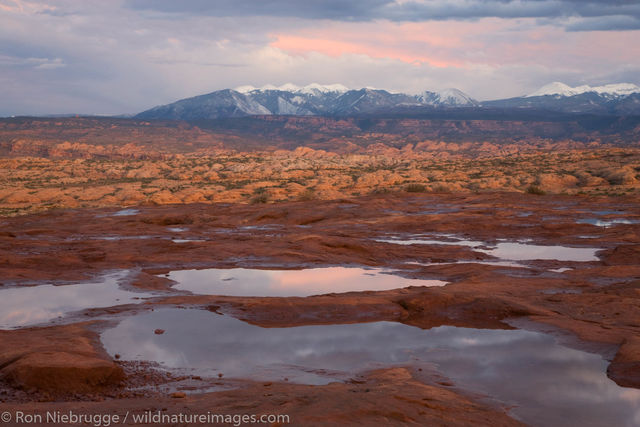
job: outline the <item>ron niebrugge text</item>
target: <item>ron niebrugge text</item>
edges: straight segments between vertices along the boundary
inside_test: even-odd
[[[48,411],[40,413],[25,412],[17,410],[13,412],[6,411],[1,414],[0,418],[3,423],[24,424],[34,424],[91,425],[95,427],[108,427],[112,425],[120,425],[181,423],[194,424],[231,424],[238,427],[243,424],[268,423],[290,423],[289,415],[275,414],[250,415],[246,414],[216,414],[209,412],[197,414],[175,413],[164,413],[160,411],[147,411],[139,413],[111,414],[93,414],[79,413],[72,411]]]

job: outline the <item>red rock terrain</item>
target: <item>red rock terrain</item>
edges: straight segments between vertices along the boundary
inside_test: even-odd
[[[123,119],[0,119],[0,290],[42,284],[83,283],[114,269],[130,271],[121,288],[157,291],[156,297],[143,303],[83,310],[43,326],[0,331],[0,400],[4,411],[72,410],[108,413],[155,411],[166,413],[217,411],[222,414],[290,414],[295,425],[357,424],[520,425],[500,406],[492,405],[437,372],[412,366],[390,367],[362,374],[356,381],[318,386],[257,382],[249,378],[176,378],[149,365],[114,360],[103,348],[98,334],[118,320],[160,307],[185,307],[220,312],[263,327],[391,321],[426,329],[442,325],[490,329],[529,328],[571,339],[574,346],[598,352],[609,361],[607,375],[621,386],[640,388],[640,207],[640,153],[634,128],[606,134],[586,131],[583,124],[524,123],[489,120],[349,119],[263,117],[222,123],[143,122]],[[415,287],[375,292],[353,292],[301,297],[246,297],[189,295],[175,291],[162,273],[184,269],[247,267],[297,269],[340,265],[382,267],[408,278],[439,279],[450,283],[443,287]],[[504,241],[601,249],[593,261],[532,260],[513,266],[482,264],[496,258],[467,246],[430,244],[400,245],[376,239],[413,235],[459,237],[492,245]],[[611,223],[605,227],[576,221],[596,219]],[[167,391],[187,381],[187,393]],[[113,215],[125,206],[135,210],[126,216]]]
[[[485,424],[517,424],[498,408],[485,407],[463,390],[443,386],[434,375],[419,375],[410,368],[394,368],[368,374],[362,383],[313,386],[278,383],[267,386],[247,380],[237,390],[194,395],[178,400],[149,391],[141,395],[128,391],[127,382],[151,383],[153,375],[145,370],[132,371],[105,353],[96,337],[105,317],[122,316],[160,306],[188,306],[218,310],[259,326],[276,327],[386,320],[427,328],[445,325],[495,329],[510,328],[514,319],[527,319],[554,327],[550,330],[575,336],[582,344],[615,350],[607,374],[620,385],[640,388],[640,358],[636,347],[640,336],[639,310],[640,242],[637,224],[619,224],[606,228],[576,223],[576,218],[597,210],[625,210],[625,219],[640,220],[640,206],[634,197],[587,197],[497,193],[475,195],[402,193],[328,201],[293,202],[264,205],[188,204],[138,207],[139,214],[113,217],[114,209],[66,210],[3,219],[0,240],[0,276],[5,287],[56,281],[82,281],[110,268],[141,271],[128,286],[164,291],[167,295],[140,305],[88,310],[55,326],[0,332],[0,366],[10,408],[80,407],[95,410],[159,408],[171,412],[184,405],[192,409],[215,407],[225,413],[285,412],[302,424],[333,422],[370,424],[441,423],[448,425]],[[299,298],[264,298],[174,295],[169,282],[156,275],[170,270],[215,267],[259,267],[266,264],[291,268],[348,264],[392,268],[409,277],[439,278],[451,283],[444,287],[416,287],[390,291],[337,294]],[[445,233],[490,243],[499,238],[513,241],[527,239],[538,245],[585,246],[584,235],[589,235],[588,246],[603,248],[595,262],[530,261],[525,268],[451,262],[491,260],[491,256],[462,246],[404,245],[374,241],[376,236]],[[187,227],[181,235],[193,242],[173,243],[168,227]],[[100,400],[86,403],[34,403],[26,392],[45,400]],[[569,266],[573,270],[551,276],[548,269]],[[558,289],[580,293],[546,293]],[[100,240],[104,235],[126,240]],[[267,229],[242,227],[268,225]],[[427,265],[406,264],[409,260]]]

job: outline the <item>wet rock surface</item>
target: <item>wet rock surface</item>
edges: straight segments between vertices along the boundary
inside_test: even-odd
[[[106,270],[126,269],[133,272],[122,288],[158,291],[157,297],[144,303],[91,309],[69,314],[56,326],[0,331],[0,373],[6,387],[43,391],[56,400],[67,390],[108,400],[83,404],[88,408],[145,408],[150,405],[174,408],[180,404],[203,408],[215,401],[220,411],[251,411],[276,407],[307,424],[323,424],[316,414],[325,412],[329,420],[373,422],[378,419],[398,424],[431,420],[451,425],[473,423],[518,424],[499,408],[490,408],[460,389],[453,390],[419,376],[404,368],[390,368],[366,374],[362,384],[339,383],[317,386],[273,382],[266,397],[263,384],[246,379],[236,389],[171,398],[170,393],[133,397],[127,390],[124,365],[108,356],[96,337],[112,321],[159,307],[188,307],[220,312],[262,327],[278,327],[391,320],[426,329],[441,325],[510,330],[512,318],[527,318],[577,337],[579,343],[602,344],[614,349],[607,375],[623,387],[640,387],[640,304],[639,228],[632,223],[620,223],[607,227],[575,222],[580,213],[600,210],[621,211],[626,219],[640,219],[640,204],[632,198],[541,196],[509,193],[491,194],[392,194],[328,201],[293,202],[270,205],[211,205],[139,206],[133,215],[112,215],[116,209],[66,210],[2,219],[4,233],[0,234],[0,289],[31,285],[85,282]],[[303,297],[249,297],[188,294],[177,290],[165,275],[174,270],[217,268],[297,269],[329,266],[366,266],[392,269],[405,278],[439,279],[450,283],[442,287],[417,287],[371,292],[352,292]],[[469,246],[437,243],[401,245],[378,240],[393,236],[410,236],[418,234],[437,240],[444,234],[495,246],[500,241],[530,243],[534,245],[598,249],[595,261],[562,261],[551,259],[518,260],[518,265],[484,264],[503,260]],[[233,403],[245,399],[250,408],[238,409]],[[105,390],[120,385],[122,397]],[[178,233],[188,242],[176,243],[171,239]],[[145,373],[129,374],[144,384]],[[40,408],[50,404],[12,403]],[[189,228],[176,233],[166,227]],[[206,381],[238,381],[224,378]],[[351,399],[354,392],[363,398]]]
[[[0,331],[0,368],[0,378],[14,387],[27,391],[44,392],[54,396],[66,396],[82,393],[90,394],[114,388],[124,379],[124,372],[101,348],[97,334],[87,329],[85,323],[59,327],[38,328],[10,331]]]

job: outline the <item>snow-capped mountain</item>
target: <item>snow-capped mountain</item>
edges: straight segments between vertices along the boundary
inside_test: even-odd
[[[427,91],[421,94],[417,95],[417,99],[422,103],[427,105],[442,106],[477,106],[479,103],[460,90],[453,88],[448,88],[443,90],[434,92]]]
[[[569,113],[590,113],[623,115],[640,114],[640,87],[634,84],[628,83],[609,84],[601,86],[594,86],[584,85],[576,87],[572,87],[560,82],[553,82],[528,95],[507,99],[482,102],[483,107],[511,108],[554,111]]]
[[[514,98],[490,101],[480,103],[459,90],[451,88],[438,91],[425,91],[415,95],[396,93],[374,88],[350,89],[340,84],[323,85],[315,83],[304,86],[286,84],[281,86],[267,85],[261,87],[243,86],[185,99],[170,104],[152,108],[135,116],[140,119],[170,119],[189,120],[212,119],[261,115],[326,116],[341,116],[388,113],[399,114],[463,108],[496,109],[540,110],[568,113],[582,113],[628,115],[640,115],[640,87],[630,83],[572,87],[560,82],[553,82],[528,95]]]
[[[248,85],[242,86],[235,88],[236,91],[245,94],[249,94],[253,92],[277,91],[307,94],[314,95],[320,93],[343,93],[349,90],[346,86],[339,84],[322,85],[314,83],[302,87],[289,83],[280,86],[266,85],[259,88]]]
[[[267,85],[259,88],[251,86],[241,86],[234,89],[227,89],[200,96],[185,99],[166,105],[156,107],[138,114],[135,118],[146,119],[178,119],[187,120],[210,119],[256,115],[348,115],[390,111],[397,108],[418,107],[435,107],[439,108],[458,107],[471,107],[479,105],[476,101],[457,89],[448,89],[438,92],[424,92],[418,95],[411,95],[370,88],[350,89],[340,84],[321,85],[315,83],[305,86],[286,84],[281,86]]]
[[[227,89],[208,94],[181,100],[167,105],[158,106],[134,116],[139,118],[150,119],[177,120],[192,120],[225,117],[241,117],[251,115],[262,115],[271,113],[266,107],[236,91]]]
[[[635,93],[640,93],[640,87],[634,84],[629,83],[609,84],[601,86],[594,86],[584,85],[575,87],[571,87],[561,82],[553,82],[542,87],[538,90],[526,96],[524,98],[550,95],[567,96],[574,96],[592,92],[602,96],[619,97],[626,96]]]

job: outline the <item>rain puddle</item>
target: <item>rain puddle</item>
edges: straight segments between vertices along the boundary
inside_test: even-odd
[[[527,268],[530,266],[513,261],[504,261],[470,260],[461,260],[454,262],[430,262],[426,263],[418,262],[407,262],[406,264],[418,265],[423,266],[440,266],[445,265],[468,264],[477,264],[494,266],[499,267]]]
[[[595,253],[602,249],[596,248],[579,248],[559,246],[552,246],[536,245],[513,242],[502,242],[497,244],[495,248],[491,249],[475,249],[478,251],[500,258],[518,261],[531,260],[546,260],[569,261],[582,262],[599,261]]]
[[[0,329],[13,329],[25,326],[45,323],[73,312],[89,308],[108,307],[117,305],[143,302],[145,297],[151,297],[148,293],[129,292],[119,288],[118,283],[126,274],[122,272],[103,276],[97,282],[68,285],[46,285],[15,287],[0,290]]]
[[[631,220],[618,218],[612,219],[582,218],[584,219],[578,219],[575,223],[582,224],[588,224],[605,228],[610,227],[614,225],[621,224],[636,224],[640,223],[640,220]]]
[[[559,273],[564,273],[564,272],[573,270],[573,268],[563,267],[564,268],[551,269],[548,271]]]
[[[140,236],[101,236],[95,237],[92,239],[109,241],[130,240],[137,240],[152,239],[156,237],[154,236],[147,235],[144,235]]]
[[[437,235],[438,239],[419,237],[401,238],[397,237],[386,239],[375,239],[379,242],[391,243],[405,245],[421,244],[430,245],[444,245],[465,246],[473,248],[476,251],[485,253],[503,260],[518,261],[549,260],[583,262],[594,261],[598,261],[597,252],[601,250],[600,248],[582,248],[559,246],[536,245],[522,242],[499,242],[495,245],[490,245],[485,242],[461,239],[451,235]]]
[[[304,296],[355,291],[374,291],[394,289],[412,286],[445,286],[448,282],[437,280],[409,279],[392,274],[388,270],[340,267],[328,267],[298,270],[267,270],[238,268],[228,269],[179,270],[170,272],[166,277],[177,282],[173,289],[187,291],[197,294],[264,297],[269,296]]]
[[[266,224],[262,225],[255,225],[243,226],[239,227],[240,230],[251,231],[275,230],[284,228],[284,226],[280,224]]]
[[[376,242],[391,243],[405,245],[421,244],[428,245],[447,245],[475,247],[488,246],[485,242],[461,239],[452,235],[435,235],[436,239],[435,239],[417,235],[409,238],[394,237],[387,239],[375,239]]]
[[[131,216],[139,214],[139,210],[135,209],[124,209],[120,210],[111,215],[116,217],[121,216]]]
[[[513,407],[509,412],[526,423],[537,425],[575,426],[636,425],[640,420],[640,390],[619,387],[605,375],[607,364],[600,356],[559,345],[550,335],[522,330],[481,330],[446,326],[425,330],[393,322],[292,327],[288,328],[263,328],[226,316],[199,310],[162,309],[126,318],[117,326],[102,333],[102,341],[110,355],[119,354],[122,360],[144,360],[158,362],[165,368],[211,377],[222,374],[227,378],[247,378],[260,381],[288,381],[307,384],[325,384],[336,381],[345,381],[366,370],[397,365],[432,366],[455,382],[457,386],[489,396]],[[155,329],[165,329],[162,335],[153,334]]]
[[[610,215],[618,215],[625,214],[625,212],[624,211],[616,210],[598,210],[592,212],[593,214],[601,216]]]

